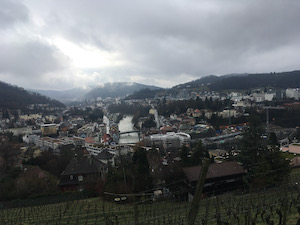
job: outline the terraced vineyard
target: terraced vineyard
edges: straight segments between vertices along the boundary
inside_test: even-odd
[[[181,202],[171,201],[159,202],[141,201],[137,203],[118,204],[111,202],[103,201],[99,198],[91,198],[93,199],[78,200],[55,204],[18,208],[1,209],[0,214],[0,223],[13,225],[18,224],[180,224],[187,224],[187,217],[190,206],[190,202]],[[300,192],[298,188],[290,187],[283,187],[254,194],[242,196],[236,196],[226,195],[202,200],[197,219],[195,224],[273,224],[279,224],[280,221],[286,220],[286,224],[296,224],[299,216],[298,211],[300,208]]]
[[[25,207],[6,208],[0,210],[0,224],[9,224],[13,225],[20,224],[107,224],[138,224],[142,225],[169,224],[187,225],[187,217],[191,204],[190,202],[180,202],[174,199],[170,199],[163,201],[155,202],[143,195],[133,197],[128,195],[127,200],[132,200],[121,204],[99,198],[94,198],[79,200],[74,200],[53,204],[46,204],[37,206]],[[241,196],[230,194],[203,199],[201,200],[198,214],[195,224],[207,225],[214,224],[218,225],[223,224],[291,224],[299,224],[297,222],[300,217],[300,188],[298,184],[299,180],[299,173],[293,173],[290,178],[290,182],[280,187]],[[106,195],[105,198],[113,199],[115,197]]]

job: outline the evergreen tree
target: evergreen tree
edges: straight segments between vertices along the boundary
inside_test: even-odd
[[[182,146],[179,152],[179,157],[181,158],[181,162],[182,162],[184,166],[187,165],[189,165],[190,161],[189,162],[189,157],[188,157],[190,152],[189,148],[185,146]]]
[[[268,187],[280,184],[285,180],[286,180],[290,171],[289,165],[289,161],[284,158],[279,149],[276,135],[271,133],[269,137],[269,140],[265,141],[262,137],[264,129],[262,128],[260,120],[253,116],[250,120],[249,127],[244,133],[241,146],[241,152],[239,156],[240,160],[243,164],[244,168],[247,169],[250,179],[249,181],[256,187],[268,186]]]
[[[151,188],[152,186],[152,178],[150,174],[149,163],[147,158],[147,154],[146,150],[140,147],[138,147],[134,153],[133,157],[134,173],[135,171],[134,191],[135,193],[144,191]]]
[[[249,125],[246,131],[244,132],[243,137],[241,143],[241,152],[239,156],[240,160],[243,164],[243,167],[248,170],[250,174],[254,172],[254,167],[259,164],[263,157],[263,155],[266,150],[266,145],[263,140],[262,137],[263,131],[264,131],[260,121],[257,117],[251,117],[250,120]]]
[[[279,147],[275,145],[270,145],[263,158],[263,163],[259,164],[256,168],[255,173],[255,182],[257,186],[261,186],[263,185],[269,187],[271,187],[282,184],[283,182],[288,180],[288,176],[290,171],[289,161],[285,159],[280,151]]]
[[[199,141],[193,146],[191,150],[187,147],[186,146],[182,146],[180,151],[179,154],[180,157],[183,164],[183,166],[196,166],[201,164],[203,158],[210,158],[209,154],[206,148],[205,149],[201,141]]]
[[[273,132],[272,131],[269,135],[269,137],[268,144],[272,146],[278,146],[279,145],[277,137],[275,133]]]
[[[154,115],[150,115],[143,124],[142,127],[145,128],[149,128],[156,127],[156,123],[155,120]]]
[[[206,148],[205,149],[201,141],[200,141],[196,143],[196,144],[192,149],[192,151],[190,161],[191,165],[200,165],[202,161],[202,159],[206,158],[210,158],[209,154]]]

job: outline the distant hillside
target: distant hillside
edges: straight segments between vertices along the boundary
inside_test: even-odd
[[[144,89],[142,89],[133,93],[133,94],[128,96],[125,98],[126,100],[133,99],[144,99],[155,98],[156,95],[165,95],[166,91],[166,89],[161,89],[163,88],[159,89],[151,90],[148,88]]]
[[[178,85],[173,87],[172,89],[179,89],[186,88],[184,89],[193,88],[200,88],[206,86],[210,90],[214,91],[229,90],[245,90],[260,87],[265,87],[284,88],[282,89],[289,88],[293,88],[300,87],[300,71],[290,71],[292,72],[270,73],[244,74],[232,74],[221,76],[216,76],[212,75],[201,78],[197,80]]]
[[[49,104],[55,107],[65,107],[65,105],[60,102],[55,100],[51,100],[50,98],[46,97],[34,92],[30,92],[25,90],[22,88],[5,83],[0,81],[0,108],[15,109],[22,109],[31,104]]]
[[[53,90],[32,90],[34,91],[51,98],[54,99],[55,99],[64,103],[66,103],[74,101],[80,101],[84,100],[85,96],[92,88],[74,88],[72,89],[59,91]]]
[[[137,83],[121,82],[116,82],[114,83],[107,83],[103,85],[97,87],[88,92],[85,96],[88,99],[93,99],[99,97],[105,98],[110,97],[114,98],[117,97],[125,97],[132,94],[137,91],[141,90],[142,89],[156,90],[161,89],[161,88],[154,86],[145,85]]]
[[[196,88],[213,83],[219,80],[220,78],[220,77],[213,75],[209,75],[193,81],[177,85],[173,87],[173,89],[190,88]]]
[[[267,73],[255,74],[249,74],[248,76],[234,77],[225,77],[218,80],[210,85],[210,90],[224,90],[229,89],[238,90],[242,90],[260,87],[265,87],[284,88],[282,89],[289,88],[293,88],[300,87],[300,71],[293,71],[289,72],[273,73],[265,74]]]

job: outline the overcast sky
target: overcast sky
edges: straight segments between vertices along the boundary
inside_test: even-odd
[[[300,61],[300,0],[294,0],[193,0],[87,0],[0,0],[0,80],[26,88],[61,90],[110,82],[135,82],[163,87],[169,87],[211,74],[218,75],[233,73],[254,73],[298,70]]]

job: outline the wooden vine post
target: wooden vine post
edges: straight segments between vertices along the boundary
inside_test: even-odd
[[[191,206],[188,216],[187,221],[188,219],[188,225],[194,225],[195,220],[197,216],[199,209],[199,208],[201,197],[202,192],[206,177],[206,176],[210,162],[210,159],[205,158],[203,161],[203,165],[202,165],[201,169],[197,183],[193,200]]]

